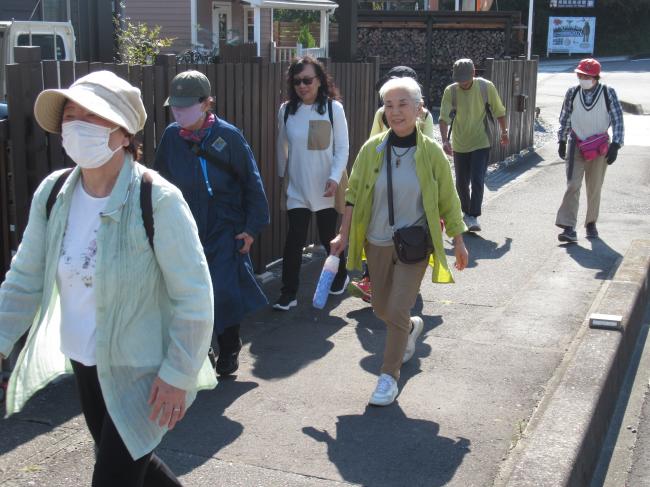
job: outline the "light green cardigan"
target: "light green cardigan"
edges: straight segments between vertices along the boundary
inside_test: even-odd
[[[453,277],[448,266],[443,245],[440,219],[444,221],[446,233],[450,237],[454,237],[468,230],[463,221],[460,202],[454,186],[449,163],[441,147],[429,137],[423,135],[418,126],[417,131],[417,144],[415,155],[416,172],[422,193],[423,204],[434,248],[429,262],[432,267],[432,281],[438,283],[453,283]],[[354,206],[350,231],[347,264],[348,270],[360,269],[367,230],[371,219],[374,187],[380,171],[384,169],[384,151],[390,131],[386,131],[369,139],[360,150],[352,169],[346,194],[346,201]]]
[[[210,275],[192,215],[179,190],[155,174],[152,189],[155,253],[151,250],[143,225],[139,198],[141,177],[145,168],[127,158],[110,196],[97,235],[97,253],[95,274],[96,314],[97,319],[96,350],[98,375],[108,412],[134,460],[153,450],[167,430],[148,419],[150,408],[147,402],[153,380],[157,375],[166,382],[187,391],[187,406],[192,403],[198,390],[215,387],[216,379],[207,359],[213,324],[213,299]],[[28,224],[21,243],[0,290],[0,353],[7,356],[18,339],[29,327],[29,335],[10,379],[6,401],[7,415],[19,411],[33,394],[58,376],[71,372],[70,363],[60,351],[60,300],[55,277],[74,188],[80,176],[80,168],[75,168],[59,193],[48,222],[45,213],[46,201],[61,171],[55,172],[42,182],[33,197]]]

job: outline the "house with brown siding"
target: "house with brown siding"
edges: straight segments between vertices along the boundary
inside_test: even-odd
[[[125,0],[123,14],[135,22],[143,22],[151,26],[160,25],[162,36],[176,38],[169,52],[182,52],[188,49],[203,49],[217,52],[220,41],[235,43],[256,43],[258,55],[270,60],[284,60],[288,54],[273,45],[273,9],[317,10],[321,13],[320,46],[314,50],[316,55],[326,56],[328,51],[328,39],[329,15],[339,6],[332,0],[182,0],[170,1],[150,0]]]

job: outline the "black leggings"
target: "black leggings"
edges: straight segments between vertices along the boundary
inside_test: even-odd
[[[87,424],[96,445],[96,459],[92,482],[92,487],[155,487],[177,487],[182,485],[168,467],[152,452],[136,460],[131,457],[107,411],[98,379],[96,366],[89,367],[75,361],[71,361],[78,389],[82,410]]]
[[[306,242],[309,225],[312,215],[312,211],[306,208],[296,208],[287,211],[288,221],[288,227],[283,256],[282,283],[283,281],[282,293],[295,296],[298,290],[300,269],[302,261],[302,252]],[[336,228],[338,213],[334,208],[328,208],[315,212],[320,242],[329,254],[330,242],[336,235]],[[341,253],[337,276],[346,276],[346,265],[345,254]]]

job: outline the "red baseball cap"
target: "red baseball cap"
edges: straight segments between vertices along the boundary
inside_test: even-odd
[[[577,67],[574,72],[583,74],[589,76],[595,77],[599,75],[601,71],[601,64],[595,59],[591,58],[587,58],[580,61]]]

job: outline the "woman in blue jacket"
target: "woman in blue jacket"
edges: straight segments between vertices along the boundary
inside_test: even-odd
[[[252,151],[239,130],[210,112],[212,102],[210,83],[206,76],[196,70],[179,73],[172,81],[170,96],[166,102],[171,108],[176,121],[167,127],[157,150],[154,168],[181,190],[195,218],[210,270],[214,291],[214,329],[219,349],[216,370],[218,375],[230,375],[238,369],[238,356],[242,345],[239,334],[241,321],[244,315],[269,303],[256,280],[249,254],[252,243],[263,227],[269,223],[268,204],[259,172]]]

